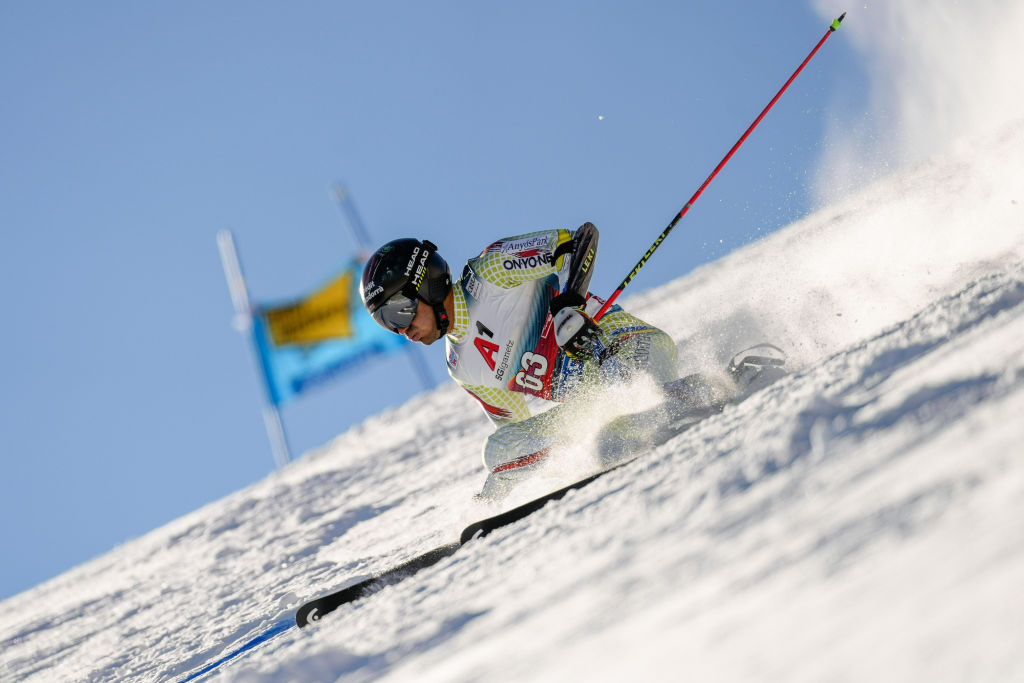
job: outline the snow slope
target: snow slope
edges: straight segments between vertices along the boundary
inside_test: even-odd
[[[1024,125],[1017,124],[892,177],[668,285],[625,301],[627,307],[669,331],[680,345],[681,371],[711,370],[744,344],[767,339],[791,351],[794,374],[525,521],[473,542],[453,557],[301,631],[288,626],[296,603],[450,541],[465,523],[494,511],[471,500],[484,479],[479,450],[490,429],[477,404],[451,385],[367,421],[266,479],[0,604],[0,679],[29,681],[216,680],[262,681],[393,680],[439,681],[602,680],[1024,680],[1024,279]],[[560,470],[537,486],[553,487]]]

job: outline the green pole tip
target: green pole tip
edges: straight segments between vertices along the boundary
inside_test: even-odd
[[[846,12],[843,12],[837,19],[833,21],[830,27],[830,31],[834,31],[839,28],[841,23],[846,16]]]

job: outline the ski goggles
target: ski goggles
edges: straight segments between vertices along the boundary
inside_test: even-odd
[[[398,291],[370,313],[378,324],[392,332],[400,334],[399,330],[410,325],[418,309],[418,300]]]

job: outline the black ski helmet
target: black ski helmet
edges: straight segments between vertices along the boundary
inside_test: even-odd
[[[441,336],[446,333],[450,322],[443,303],[451,287],[451,274],[447,263],[438,255],[436,246],[429,241],[410,238],[403,238],[386,243],[373,254],[364,267],[361,282],[361,298],[366,309],[380,325],[395,333],[410,324],[417,310],[417,300],[422,300],[433,308]]]

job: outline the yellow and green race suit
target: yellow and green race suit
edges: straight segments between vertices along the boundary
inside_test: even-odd
[[[570,401],[582,385],[626,378],[640,371],[663,383],[677,379],[676,347],[668,335],[614,305],[600,320],[599,353],[582,363],[567,356],[556,344],[549,309],[551,299],[561,292],[571,265],[571,253],[555,256],[559,246],[571,241],[574,231],[560,229],[534,232],[496,241],[467,263],[460,279],[453,283],[454,319],[446,337],[448,373],[480,403],[498,429],[483,450],[485,463],[492,473],[530,466],[544,458],[558,425],[557,408],[531,417],[527,396],[558,402]],[[603,301],[589,294],[587,309],[592,315]]]

